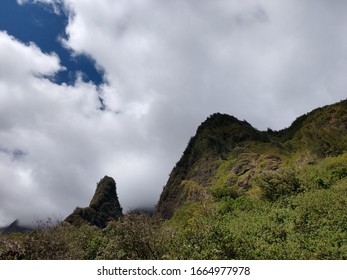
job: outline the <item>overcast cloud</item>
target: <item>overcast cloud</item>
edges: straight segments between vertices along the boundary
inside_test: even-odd
[[[8,223],[17,218],[27,223],[38,217],[43,218],[50,216],[66,217],[77,206],[86,206],[94,193],[96,182],[106,174],[116,179],[119,198],[124,210],[155,204],[173,166],[179,159],[190,137],[194,135],[197,126],[214,112],[227,113],[246,120],[259,129],[281,129],[290,125],[295,118],[317,107],[346,99],[347,78],[347,38],[345,34],[347,27],[347,2],[335,0],[326,1],[228,0],[180,0],[172,1],[150,0],[62,0],[70,16],[66,31],[69,37],[61,43],[75,54],[90,55],[105,72],[105,83],[99,87],[79,80],[73,85],[55,84],[47,78],[62,69],[58,55],[44,53],[33,43],[26,46],[5,32],[0,32],[0,225]],[[106,110],[100,111],[99,95],[103,98]],[[35,2],[53,3],[58,1],[42,0]]]

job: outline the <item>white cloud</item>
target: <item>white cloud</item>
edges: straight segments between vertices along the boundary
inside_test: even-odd
[[[152,116],[155,109],[160,114],[173,104],[181,109],[174,115],[177,124],[188,118],[192,119],[191,127],[213,111],[222,111],[247,119],[259,128],[272,127],[278,129],[290,124],[293,118],[317,106],[333,102],[345,96],[340,89],[344,79],[335,75],[347,69],[341,62],[346,59],[346,41],[341,35],[347,24],[340,5],[336,2],[332,5],[323,1],[304,3],[297,1],[255,1],[198,1],[175,1],[165,2],[157,0],[147,1],[101,1],[97,4],[91,1],[75,0],[65,0],[75,11],[67,29],[69,36],[66,44],[76,51],[92,55],[105,69],[111,85],[119,88],[118,92],[124,102],[141,101],[146,100],[154,91],[158,102],[153,104]],[[288,105],[296,107],[288,110]],[[256,107],[260,110],[249,110]]]
[[[55,54],[47,55],[43,54],[36,45],[32,43],[27,46],[19,43],[16,39],[8,35],[6,32],[0,31],[0,39],[1,43],[0,50],[0,58],[2,65],[6,65],[6,67],[0,67],[0,75],[1,79],[7,81],[14,78],[18,80],[18,76],[24,75],[25,76],[32,74],[33,75],[51,75],[61,69],[59,63],[59,59]],[[31,59],[35,55],[36,60]],[[19,64],[22,67],[18,67]]]
[[[0,55],[0,64],[8,66],[9,71],[3,71],[0,75],[0,171],[1,192],[0,204],[6,211],[0,216],[0,224],[16,218],[29,222],[40,216],[44,218],[53,214],[64,217],[76,207],[86,205],[92,196],[96,182],[106,174],[119,178],[126,188],[118,190],[125,209],[142,204],[154,203],[152,195],[135,188],[146,182],[158,182],[150,168],[153,164],[152,154],[156,153],[155,149],[149,145],[150,137],[139,126],[139,121],[148,108],[145,103],[129,104],[125,113],[103,112],[98,110],[99,105],[98,94],[103,91],[106,99],[110,88],[98,89],[92,84],[79,81],[73,86],[54,84],[41,76],[52,74],[60,69],[59,61],[55,55],[44,54],[33,44],[25,45],[17,41],[12,37],[3,32],[0,35]],[[135,203],[130,194],[135,192],[142,195],[143,201],[138,196]]]
[[[30,196],[26,191],[40,198],[41,206],[31,202],[32,212],[66,214],[76,206],[84,206],[93,194],[93,184],[106,173],[117,180],[121,202],[125,209],[147,203],[155,203],[171,169],[199,124],[211,113],[224,112],[246,120],[260,129],[272,128],[279,129],[289,125],[296,117],[316,107],[338,101],[346,97],[347,81],[344,76],[347,71],[347,40],[343,34],[347,24],[344,13],[347,4],[341,1],[281,1],[271,0],[223,1],[101,0],[97,1],[75,0],[64,0],[70,17],[67,29],[68,39],[62,43],[76,53],[89,54],[104,69],[108,83],[97,89],[94,85],[78,82],[75,86],[57,85],[34,76],[53,74],[60,69],[58,58],[53,54],[44,54],[34,45],[23,45],[5,33],[0,33],[0,63],[9,67],[0,69],[0,146],[9,151],[19,149],[25,152],[25,157],[14,161],[9,153],[0,153],[0,182],[3,186],[9,179],[15,187],[3,190],[0,199],[10,205],[5,216],[20,217],[24,211],[15,209],[13,202],[22,203]],[[98,93],[103,97],[107,110],[99,112]],[[62,1],[41,0],[35,2],[58,3]]]

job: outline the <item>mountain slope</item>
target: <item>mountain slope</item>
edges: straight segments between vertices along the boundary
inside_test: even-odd
[[[297,151],[309,150],[311,153],[320,157],[333,156],[340,154],[346,151],[347,143],[347,137],[346,133],[347,129],[347,99],[338,103],[320,108],[314,110],[310,113],[300,117],[288,128],[280,131],[281,141],[287,140],[287,143],[294,146]]]
[[[347,151],[347,99],[338,103],[317,109],[296,119],[290,127],[279,131],[258,131],[245,121],[241,121],[231,116],[217,113],[212,115],[204,122],[198,128],[195,136],[191,138],[182,156],[172,171],[166,185],[163,190],[156,208],[156,214],[163,218],[168,219],[172,217],[176,211],[187,203],[226,197],[236,198],[242,196],[264,197],[270,199],[275,199],[283,194],[298,193],[301,189],[304,182],[299,182],[298,168],[319,164],[324,158],[340,156]],[[276,190],[266,188],[267,181],[273,182],[277,180],[283,182],[282,187],[276,187]]]

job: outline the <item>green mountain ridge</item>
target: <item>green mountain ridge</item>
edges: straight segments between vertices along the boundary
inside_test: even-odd
[[[347,99],[335,104],[316,109],[311,112],[296,119],[290,127],[279,131],[259,131],[245,121],[241,121],[231,116],[218,113],[212,115],[204,122],[198,128],[195,136],[191,138],[181,158],[173,169],[160,197],[156,210],[157,214],[166,219],[171,218],[177,208],[181,207],[188,201],[198,201],[203,198],[210,198],[214,195],[237,197],[241,195],[254,195],[259,192],[258,184],[255,180],[265,174],[284,168],[303,167],[311,164],[316,164],[326,158],[343,154],[347,149]]]

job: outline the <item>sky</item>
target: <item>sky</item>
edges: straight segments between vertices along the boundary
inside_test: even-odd
[[[199,125],[211,114],[217,112],[226,113],[247,121],[260,130],[272,129],[277,130],[287,127],[299,116],[321,106],[334,103],[346,98],[347,78],[347,1],[333,0],[214,0],[169,0],[3,0],[0,4],[0,226],[8,224],[16,219],[25,224],[50,217],[64,218],[78,206],[83,207],[88,205],[98,181],[106,174],[116,180],[119,200],[125,212],[131,209],[155,205],[172,169]]]

